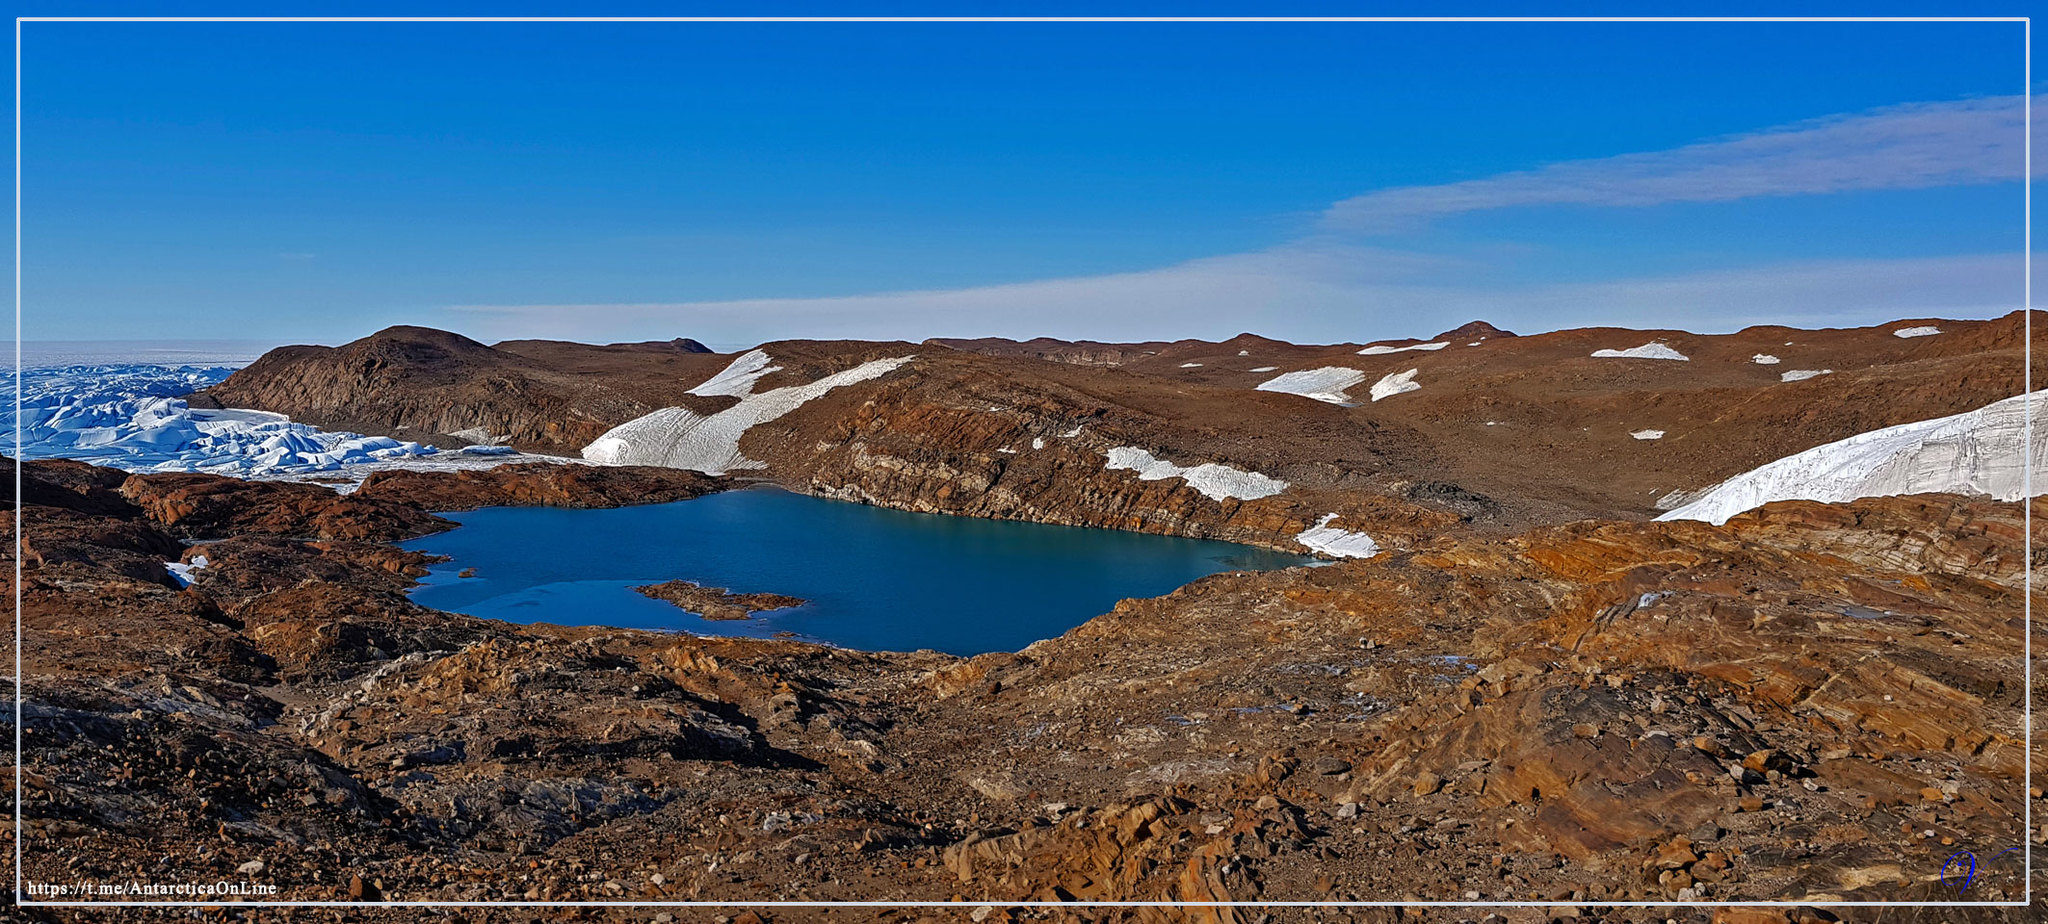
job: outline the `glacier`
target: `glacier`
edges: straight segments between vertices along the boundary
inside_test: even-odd
[[[2026,441],[2026,420],[2048,407],[2048,389],[2006,399],[1978,409],[1950,416],[1869,431],[1785,457],[1726,480],[1683,505],[1660,516],[1658,520],[1702,520],[1719,525],[1736,515],[1773,501],[1793,499],[1839,502],[1865,497],[1938,492],[1985,495],[2007,502],[2035,494],[2025,483],[2026,464],[2038,469],[2048,462],[2048,442],[2037,433],[2030,445]]]
[[[382,467],[471,468],[501,464],[517,456],[441,452],[432,446],[385,437],[327,430],[290,420],[286,415],[254,410],[192,408],[181,396],[223,381],[234,369],[226,366],[174,366],[131,364],[69,364],[21,371],[21,405],[18,417],[10,407],[0,413],[19,428],[19,456],[25,459],[67,458],[134,472],[192,471],[263,479],[335,472],[356,478]]]

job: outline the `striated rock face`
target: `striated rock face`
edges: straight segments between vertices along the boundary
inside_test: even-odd
[[[1942,899],[1934,877],[1955,849],[2048,837],[2019,826],[2032,781],[2023,778],[2020,659],[2027,528],[2019,505],[1943,495],[1772,505],[1717,527],[1702,523],[1579,522],[1506,536],[1449,538],[1330,567],[1216,574],[1158,599],[1136,600],[1025,651],[972,657],[854,652],[805,644],[498,623],[420,609],[402,595],[426,561],[378,540],[267,533],[285,516],[207,516],[150,494],[133,504],[99,493],[117,476],[29,463],[23,495],[73,505],[24,504],[25,544],[67,543],[80,554],[23,558],[26,874],[37,880],[235,877],[252,860],[292,898],[834,900],[970,897],[988,900],[1278,901],[1532,896],[1579,908],[1617,901]],[[174,550],[173,531],[205,524],[207,564],[184,590],[126,573],[125,562]],[[2015,873],[1989,865],[1972,893],[1992,901],[2020,894]],[[456,496],[451,473],[411,483],[424,498]],[[250,505],[292,511],[292,499],[248,492]],[[2048,538],[2048,506],[2036,504],[2035,544]],[[378,503],[414,509],[391,483]]]
[[[627,466],[605,467],[549,463],[529,463],[450,473],[391,470],[369,474],[353,496],[403,503],[434,511],[456,511],[492,506],[613,507],[684,500],[723,490],[731,484],[728,480],[677,469]]]

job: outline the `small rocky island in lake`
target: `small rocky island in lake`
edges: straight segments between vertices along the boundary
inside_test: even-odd
[[[806,602],[803,598],[771,593],[731,593],[727,589],[706,587],[685,580],[672,580],[663,583],[637,586],[632,588],[645,596],[666,601],[709,620],[743,620],[752,618],[754,613],[800,606]]]

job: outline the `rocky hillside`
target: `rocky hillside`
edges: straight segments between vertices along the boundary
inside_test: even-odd
[[[1229,341],[1120,344],[935,340],[924,344],[781,340],[739,355],[708,354],[676,342],[599,346],[528,340],[486,346],[446,333],[399,327],[338,348],[279,349],[207,393],[211,399],[375,434],[507,442],[531,450],[762,477],[808,493],[915,510],[1166,532],[1301,550],[1325,529],[1397,550],[1461,529],[1501,534],[1588,517],[1648,519],[1739,472],[1856,433],[1973,410],[2021,390],[2022,316],[1988,321],[1907,320],[1869,328],[1810,331],[1761,326],[1725,336],[1599,328],[1517,336],[1477,321],[1433,339],[1307,347],[1244,334]]]
[[[1311,911],[1215,908],[1040,911],[1005,905],[1028,900],[1541,899],[1555,906],[1510,920],[1650,920],[1607,901],[1944,899],[1943,858],[2048,838],[2019,824],[2043,782],[2021,778],[2019,658],[2025,537],[2019,505],[1939,495],[1771,506],[1716,527],[1701,523],[1580,523],[1497,537],[1441,538],[1404,553],[1321,568],[1214,575],[1159,599],[1139,600],[1021,652],[963,659],[628,631],[517,626],[420,609],[402,595],[424,560],[387,542],[434,526],[431,510],[521,498],[596,505],[641,490],[703,491],[723,483],[659,470],[605,469],[539,486],[544,470],[406,475],[349,497],[201,476],[132,476],[73,463],[24,467],[25,874],[38,881],[254,881],[301,899],[610,900],[823,900],[913,896],[988,901],[980,920],[1324,921]],[[1930,916],[1891,909],[1882,920],[2030,921],[2026,909],[1979,908]],[[2019,894],[2015,870],[1987,861],[1968,897],[1994,900]],[[860,921],[967,920],[967,910],[865,908]],[[1743,923],[1834,919],[1812,908],[1756,910]],[[205,558],[185,588],[161,564]],[[412,920],[396,909],[349,912],[354,920]],[[811,920],[804,909],[762,909],[762,920]],[[1707,915],[1660,906],[1653,918],[1705,922]]]
[[[493,443],[546,452],[573,451],[618,422],[661,407],[683,391],[673,380],[708,373],[719,363],[693,341],[610,346],[509,344],[498,350],[449,332],[401,325],[339,347],[293,346],[273,350],[201,396],[223,406],[275,411],[324,428],[398,437],[441,445]],[[619,365],[641,374],[614,380],[592,370]]]

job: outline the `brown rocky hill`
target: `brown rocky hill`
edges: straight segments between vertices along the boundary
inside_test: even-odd
[[[314,425],[449,445],[492,441],[540,451],[573,451],[619,421],[665,406],[689,386],[674,381],[713,372],[720,361],[693,342],[611,345],[509,343],[499,350],[449,332],[400,325],[338,347],[292,346],[275,349],[202,395],[225,406],[277,411]]]
[[[440,332],[398,327],[338,348],[281,348],[207,393],[224,404],[279,411],[316,423],[415,439],[458,433],[571,456],[614,427],[669,406],[708,418],[770,391],[809,384],[877,359],[915,357],[884,375],[810,397],[740,432],[731,452],[764,467],[751,473],[804,492],[914,510],[1178,533],[1297,549],[1296,535],[1337,513],[1336,528],[1369,533],[1384,548],[1405,548],[1456,527],[1502,532],[1585,517],[1640,518],[1756,465],[1855,433],[1975,409],[2021,390],[2022,315],[1987,321],[1915,320],[1839,331],[1757,327],[1726,335],[1600,327],[1514,337],[1477,321],[1439,339],[1305,347],[1246,334],[1226,341],[1120,344],[988,341],[778,341],[760,346],[760,375],[736,392],[703,396],[686,393],[747,358],[695,352],[672,342],[602,345],[517,340],[490,346]],[[1285,490],[1264,498],[1213,497],[1184,480],[1107,467],[1116,450],[1138,451],[1184,469],[1210,464],[1286,482]],[[1353,380],[1340,403],[1258,388],[1278,376],[1328,370]],[[1371,400],[1372,385],[1412,371],[1413,388]],[[1686,356],[1685,361],[1592,354],[1649,347]],[[1940,333],[1900,338],[1896,332],[1923,326]]]

